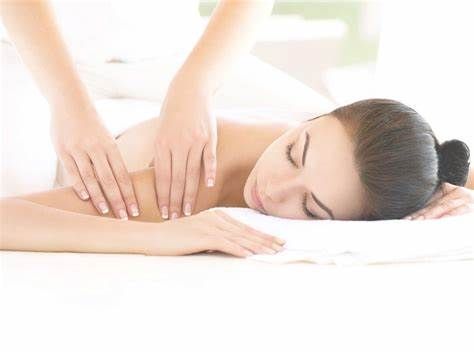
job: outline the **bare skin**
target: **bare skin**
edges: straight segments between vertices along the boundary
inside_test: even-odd
[[[285,241],[258,231],[228,216],[222,211],[208,209],[217,206],[245,206],[245,201],[242,197],[242,186],[260,152],[279,134],[287,129],[287,124],[275,123],[244,124],[218,117],[218,134],[220,143],[217,148],[219,171],[214,189],[205,187],[203,179],[200,179],[199,191],[192,216],[164,222],[159,214],[154,187],[154,167],[147,167],[153,156],[151,148],[152,142],[148,125],[152,124],[151,120],[142,122],[125,131],[117,140],[130,167],[140,169],[131,172],[132,182],[142,208],[140,215],[124,221],[116,219],[110,212],[106,215],[99,214],[90,200],[85,201],[79,200],[71,186],[59,187],[51,190],[0,199],[1,230],[0,250],[126,253],[136,253],[150,255],[185,255],[205,251],[219,251],[243,258],[255,253],[274,253],[280,250]],[[58,183],[63,182],[64,171],[59,170]]]
[[[248,207],[242,194],[243,187],[250,172],[258,158],[266,147],[284,132],[296,124],[289,122],[252,122],[246,123],[223,117],[217,117],[218,122],[217,173],[216,185],[212,188],[205,186],[204,178],[201,173],[198,193],[192,213],[194,214],[212,207],[221,206]],[[135,124],[117,137],[116,141],[127,168],[130,172],[135,191],[141,208],[139,217],[130,217],[130,220],[149,222],[162,222],[158,207],[154,190],[153,145],[153,133],[149,126],[154,124],[152,119]],[[44,205],[68,211],[97,216],[101,216],[89,200],[85,201],[78,199],[72,187],[65,186],[65,176],[63,166],[59,165],[55,189],[31,194],[22,195],[16,197]],[[236,165],[236,157],[242,156],[242,146],[247,150],[246,156],[251,156],[248,161],[243,161]],[[104,217],[114,217],[110,211]]]
[[[358,219],[363,203],[363,193],[354,162],[351,139],[340,122],[329,114],[310,122],[284,121],[235,121],[228,117],[217,117],[217,132],[219,139],[217,149],[218,172],[215,188],[204,187],[204,179],[200,176],[198,193],[192,216],[167,221],[161,220],[154,190],[154,168],[150,165],[153,158],[151,120],[142,122],[126,130],[117,140],[127,168],[131,170],[132,182],[142,209],[140,215],[125,221],[116,220],[111,214],[101,216],[90,201],[81,201],[70,186],[0,200],[0,211],[3,217],[0,244],[0,249],[10,250],[141,253],[156,255],[181,255],[208,250],[218,250],[238,256],[247,256],[249,252],[276,252],[282,247],[274,236],[265,235],[231,219],[223,212],[208,209],[219,206],[260,208],[252,198],[251,189],[256,184],[266,213],[280,217],[298,219]],[[463,200],[463,204],[454,208],[471,208],[473,191],[457,186],[456,201]],[[63,172],[59,169],[58,184],[63,183]],[[313,200],[310,193],[318,197]]]

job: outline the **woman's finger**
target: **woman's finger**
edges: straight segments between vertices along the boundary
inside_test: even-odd
[[[171,153],[169,149],[158,143],[155,147],[154,172],[155,172],[155,188],[157,197],[157,201],[159,209],[161,213],[162,219],[168,219],[169,215],[169,201],[171,178]]]
[[[169,210],[170,216],[171,219],[181,217],[183,195],[185,186],[186,168],[188,160],[189,148],[175,148],[171,153],[171,178]]]
[[[77,166],[80,173],[82,179],[88,191],[92,201],[94,205],[99,213],[104,214],[108,213],[109,211],[108,205],[102,192],[93,169],[90,158],[84,152],[78,151],[72,156]]]
[[[240,235],[231,235],[230,238],[231,239],[235,242],[249,250],[250,250],[255,254],[274,254],[284,248],[278,245],[278,249],[274,249],[265,245],[259,241],[256,241]]]
[[[444,183],[433,195],[429,200],[424,208],[422,208],[419,210],[403,218],[404,219],[415,219],[423,215],[428,211],[433,208],[440,199],[452,192],[455,187],[455,186],[450,184]]]
[[[213,242],[214,247],[213,248],[214,250],[218,250],[225,253],[233,255],[239,257],[247,257],[253,255],[254,253],[246,248],[231,240],[226,238],[218,238],[217,240]]]
[[[461,198],[452,198],[450,199],[442,199],[431,208],[425,212],[422,216],[427,219],[433,218],[437,218],[453,209],[454,209],[465,204],[467,204],[466,203],[465,199]]]
[[[286,241],[277,237],[264,233],[253,228],[245,224],[240,222],[229,216],[224,212],[219,210],[215,210],[215,213],[222,218],[225,223],[224,229],[235,234],[249,236],[247,237],[252,237],[257,241],[270,247],[277,248],[272,244],[283,245]]]
[[[452,209],[446,213],[440,216],[439,218],[443,218],[449,216],[454,216],[461,215],[472,212],[474,211],[474,204],[470,203],[468,204],[464,204],[458,207]]]
[[[197,194],[199,185],[200,177],[201,166],[202,150],[202,145],[195,144],[191,149],[188,156],[188,162],[186,170],[186,175],[185,188],[183,202],[183,213],[187,216],[191,215],[193,209]]]
[[[124,220],[128,219],[128,215],[126,209],[121,193],[110,166],[104,151],[95,151],[90,154],[91,159],[101,187],[116,217]]]
[[[83,200],[87,200],[90,197],[86,187],[83,182],[76,164],[73,158],[69,154],[65,153],[60,155],[60,159],[66,172],[68,184],[71,185],[76,194]]]
[[[116,145],[107,151],[107,159],[109,162],[120,190],[122,194],[123,198],[128,209],[129,214],[135,217],[139,215],[139,209],[137,200],[135,194],[134,188],[129,173],[126,168],[124,162],[120,153]]]

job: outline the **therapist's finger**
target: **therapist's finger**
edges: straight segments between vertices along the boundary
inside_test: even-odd
[[[80,173],[82,181],[83,181],[88,191],[91,198],[93,204],[99,213],[104,214],[108,213],[109,211],[108,205],[97,180],[91,161],[88,155],[81,151],[77,151],[79,152],[74,153],[73,157]]]
[[[67,180],[75,192],[81,200],[86,200],[90,197],[86,187],[83,182],[76,164],[73,158],[69,154],[65,153],[60,155],[60,159],[63,166],[67,175]]]
[[[191,215],[194,206],[199,185],[200,177],[201,163],[203,147],[202,145],[195,144],[191,149],[188,156],[188,160],[186,169],[185,188],[183,202],[183,213],[187,216]]]
[[[128,219],[128,215],[126,211],[126,207],[119,188],[104,151],[99,150],[91,153],[91,158],[101,187],[116,217],[124,220]]]
[[[170,218],[172,219],[180,217],[182,209],[182,201],[185,187],[186,169],[188,157],[189,150],[185,148],[175,148],[171,153],[171,167],[172,169],[171,180],[170,203],[169,208]]]
[[[161,213],[162,219],[168,219],[169,215],[169,195],[171,180],[171,153],[167,146],[165,146],[161,143],[157,143],[155,146],[155,157],[154,161],[155,183],[155,189],[157,197],[157,202]]]
[[[211,187],[215,185],[217,167],[216,166],[217,164],[216,153],[217,140],[214,133],[207,142],[204,147],[202,156],[204,165],[205,177],[206,186]]]
[[[109,162],[116,180],[120,189],[124,201],[128,209],[129,214],[135,217],[139,215],[139,210],[137,200],[135,194],[134,188],[128,171],[126,168],[121,155],[116,145],[115,145],[109,149],[107,153],[107,158]]]

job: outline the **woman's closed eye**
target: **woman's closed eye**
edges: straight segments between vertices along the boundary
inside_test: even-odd
[[[297,164],[294,161],[291,156],[291,152],[292,148],[295,143],[294,142],[292,143],[287,145],[286,149],[286,153],[287,159],[294,167],[298,168]]]
[[[301,204],[303,211],[305,214],[307,216],[314,219],[318,219],[317,216],[316,216],[307,209],[306,204],[307,195],[305,194],[301,202]],[[298,168],[297,164],[294,161],[291,156],[291,152],[292,148],[295,143],[295,142],[292,143],[287,145],[286,150],[286,155],[287,159],[294,167]]]

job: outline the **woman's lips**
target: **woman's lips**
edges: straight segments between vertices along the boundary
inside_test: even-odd
[[[264,207],[258,194],[257,187],[257,186],[255,183],[252,189],[252,197],[257,208],[261,210],[262,213],[266,214],[266,211]]]

